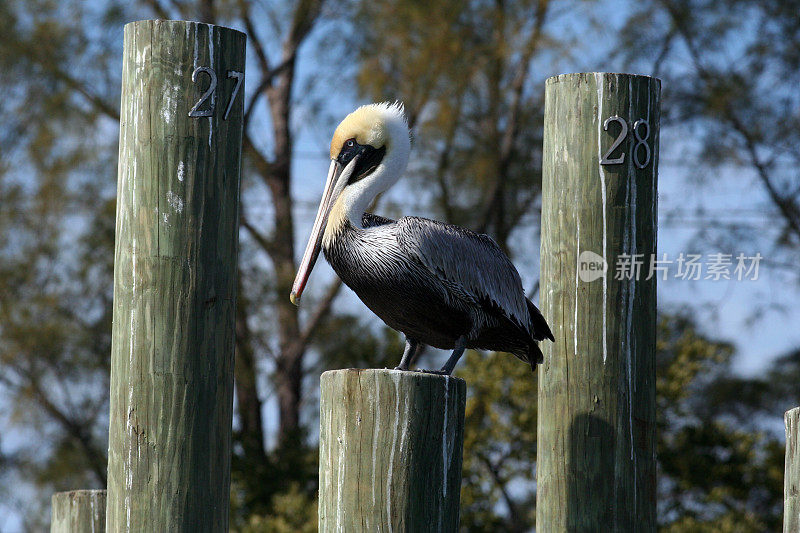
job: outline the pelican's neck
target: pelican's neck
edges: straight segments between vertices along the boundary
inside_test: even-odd
[[[322,242],[324,248],[329,249],[345,228],[347,222],[355,229],[364,230],[362,217],[367,208],[379,194],[386,191],[397,181],[407,165],[409,152],[409,147],[407,145],[396,150],[389,150],[380,165],[368,176],[344,188],[335,202],[329,214]]]
[[[345,188],[335,202],[328,216],[322,243],[323,248],[330,249],[336,240],[340,237],[347,227],[357,230],[364,230],[362,216],[369,205],[382,190],[372,191],[370,187],[360,190],[354,187],[355,184]]]
[[[327,250],[331,249],[334,243],[342,233],[349,218],[345,205],[344,198],[344,190],[341,195],[336,200],[329,214],[322,241],[322,245],[323,249]]]

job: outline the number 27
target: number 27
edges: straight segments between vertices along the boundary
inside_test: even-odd
[[[189,112],[189,117],[208,117],[213,116],[215,109],[216,101],[212,96],[217,85],[217,79],[216,72],[212,69],[208,67],[197,67],[192,74],[192,81],[196,83],[199,73],[204,73],[208,75],[210,79],[210,83],[208,88],[194,105]],[[236,83],[222,120],[227,120],[232,108],[233,103],[240,89],[244,79],[244,73],[235,71],[227,71],[227,78],[236,78]],[[199,109],[204,102],[210,98],[211,97],[209,108],[204,110]]]
[[[651,151],[650,146],[646,142],[650,134],[650,127],[647,120],[640,118],[634,123],[632,128],[636,142],[633,148],[633,159],[636,166],[641,169],[647,166],[651,158]],[[620,123],[621,131],[609,149],[602,157],[600,161],[600,165],[623,164],[625,159],[625,151],[621,152],[620,156],[616,158],[609,158],[612,152],[621,145],[627,136],[628,132],[628,125],[626,121],[620,117],[615,115],[607,118],[603,124],[603,130],[608,131],[609,123],[614,122]],[[644,160],[640,157],[641,153],[641,148],[644,148]],[[640,126],[644,128],[643,135],[640,131]]]

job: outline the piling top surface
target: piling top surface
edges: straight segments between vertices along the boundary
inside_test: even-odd
[[[595,72],[584,72],[582,73],[566,73],[553,76],[546,79],[546,84],[549,85],[557,83],[571,81],[577,79],[594,78],[598,76],[614,76],[622,78],[642,78],[654,80],[660,87],[661,83],[661,79],[656,77],[646,75],[629,73],[617,73]]]
[[[160,19],[146,19],[144,20],[135,21],[125,24],[125,28],[131,27],[144,24],[178,24],[190,26],[193,25],[208,27],[217,30],[222,30],[234,32],[244,38],[246,38],[246,33],[240,31],[229,27],[206,23],[194,21]]]
[[[58,492],[54,494],[54,496],[61,497],[74,498],[82,496],[92,496],[105,495],[106,491],[105,489],[82,489],[78,490],[75,490]]]
[[[101,533],[105,531],[106,511],[106,490],[73,490],[54,493],[51,500],[51,533]]]
[[[467,384],[462,378],[419,371],[409,371],[390,369],[365,369],[352,368],[344,369],[330,370],[322,373],[321,380],[333,379],[334,376],[340,374],[357,374],[361,373],[374,374],[381,374],[390,376],[394,379],[412,379],[422,381],[426,380],[440,382],[445,382],[452,380],[460,384]]]

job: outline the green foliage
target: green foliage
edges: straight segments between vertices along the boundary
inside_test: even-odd
[[[316,500],[301,492],[292,484],[287,492],[279,494],[274,497],[274,512],[268,516],[262,517],[255,515],[251,516],[247,525],[242,529],[242,533],[313,533],[317,531],[317,505]]]
[[[526,531],[535,523],[535,475],[537,420],[537,373],[532,373],[530,367],[509,354],[468,351],[455,374],[467,381],[468,391],[465,420],[462,493],[461,498],[461,527],[468,531]]]
[[[280,529],[252,529],[258,527],[266,528],[268,523],[275,527],[289,520],[290,524],[299,523],[313,516],[313,523],[316,524],[316,508],[307,514],[301,513],[294,517],[293,502],[304,501],[303,507],[304,511],[317,499],[318,457],[318,450],[316,446],[296,446],[294,447],[278,447],[262,458],[256,452],[245,453],[240,449],[235,449],[232,462],[231,513],[231,526],[234,530],[249,531],[284,531]],[[297,442],[304,442],[305,436],[301,435]]]
[[[778,530],[781,522],[783,479],[783,447],[780,433],[765,427],[766,420],[776,421],[779,411],[761,408],[769,398],[768,387],[758,378],[747,379],[734,375],[731,370],[732,348],[728,343],[712,340],[701,334],[690,317],[679,316],[662,316],[659,324],[657,350],[657,402],[659,485],[659,519],[662,530],[671,532],[718,531],[757,531]],[[795,391],[782,402],[800,401],[800,393]],[[747,404],[747,411],[741,410],[742,404]]]
[[[320,356],[320,367],[324,369],[335,368],[394,368],[399,362],[404,349],[404,338],[395,331],[384,326],[374,331],[369,323],[358,316],[346,314],[339,314],[330,317],[320,325],[315,343]]]
[[[46,519],[51,491],[101,487],[105,484],[108,405],[108,356],[110,349],[116,143],[114,122],[91,104],[91,96],[101,96],[114,103],[120,93],[108,57],[114,49],[106,44],[117,35],[97,34],[90,37],[83,30],[107,15],[107,23],[115,28],[121,20],[111,10],[89,9],[83,2],[9,1],[0,6],[4,29],[0,32],[0,112],[4,116],[0,131],[0,348],[0,406],[5,423],[2,453],[9,454],[9,462],[0,460],[0,469],[7,469],[39,491],[40,498],[23,503],[34,529]],[[73,83],[77,78],[91,86],[91,93],[78,93]]]

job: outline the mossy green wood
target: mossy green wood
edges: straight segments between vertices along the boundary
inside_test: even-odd
[[[319,531],[324,532],[342,531],[355,532],[403,532],[432,531],[453,532],[458,530],[466,386],[462,379],[422,373],[391,370],[349,370],[326,371],[321,378]]]
[[[800,407],[789,410],[785,414],[786,449],[785,462],[784,499],[784,520],[783,529],[784,533],[800,533]]]
[[[125,25],[116,232],[111,377],[107,530],[114,531],[223,531],[228,528],[229,502],[235,307],[238,241],[238,208],[244,88],[240,88],[228,117],[223,117],[237,81],[229,72],[245,72],[245,35],[234,30],[199,23],[176,21],[143,21]],[[214,109],[210,117],[189,117],[190,110],[208,89],[211,76],[203,72],[191,78],[198,66],[214,69],[218,87],[199,109]]]
[[[561,75],[547,79],[545,100],[541,264],[541,308],[554,333],[556,343],[543,343],[544,364],[540,366],[537,449],[537,532],[584,531],[656,531],[655,386],[656,276],[648,278],[651,254],[656,253],[656,192],[659,144],[660,82],[655,78],[622,74],[583,73]],[[640,278],[616,280],[618,259],[643,253]],[[625,121],[629,131],[620,146],[607,157],[613,160],[626,153],[622,164],[599,164],[624,127],[613,119],[605,132],[603,123],[614,115]],[[591,282],[591,252],[607,259],[607,274]],[[646,120],[650,131],[640,123],[637,137],[646,138],[647,148],[638,145],[640,169],[633,151],[639,141],[633,131],[636,120]]]
[[[101,533],[105,532],[106,512],[106,490],[76,490],[72,491],[54,493],[51,499],[51,533]]]

